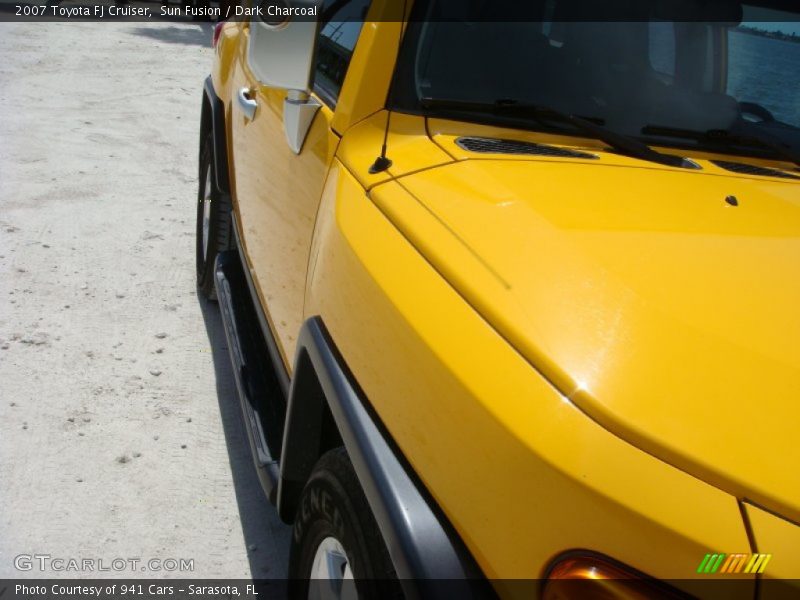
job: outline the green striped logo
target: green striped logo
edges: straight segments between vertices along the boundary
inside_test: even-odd
[[[702,574],[736,574],[743,573],[748,574],[763,573],[767,564],[773,555],[769,554],[754,554],[738,553],[734,554],[714,553],[709,553],[704,556],[697,568],[697,573]]]

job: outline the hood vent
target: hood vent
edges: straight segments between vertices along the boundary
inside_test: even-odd
[[[534,155],[566,158],[597,159],[597,155],[546,145],[519,141],[474,137],[460,137],[454,141],[460,147],[465,150],[478,153],[512,154],[519,155]]]
[[[780,170],[741,163],[715,160],[710,161],[720,168],[740,174],[761,176],[800,180],[800,176],[794,175]]]

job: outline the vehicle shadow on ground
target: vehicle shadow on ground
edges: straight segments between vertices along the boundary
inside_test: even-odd
[[[186,45],[194,45],[210,47],[212,33],[214,26],[212,23],[200,23],[187,21],[185,25],[178,26],[174,25],[157,27],[141,26],[133,29],[132,34],[157,40],[162,42]]]
[[[237,503],[252,576],[255,579],[282,579],[286,577],[291,528],[281,522],[276,511],[266,498],[257,476],[242,416],[232,371],[223,324],[217,303],[207,300],[198,293],[198,303],[202,312],[210,344],[216,379],[216,386],[221,418],[226,441]],[[269,584],[268,598],[285,598],[285,581],[277,581]]]

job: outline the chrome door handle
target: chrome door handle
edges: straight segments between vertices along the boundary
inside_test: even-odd
[[[256,112],[257,106],[256,100],[250,97],[251,91],[249,88],[244,87],[239,89],[238,94],[238,105],[247,120],[253,120]]]

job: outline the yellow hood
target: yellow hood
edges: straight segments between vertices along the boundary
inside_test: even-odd
[[[796,521],[800,521],[800,303],[800,184],[791,181],[734,176],[702,160],[703,171],[662,168],[638,161],[512,160],[464,160],[404,177],[371,190],[374,201],[466,299],[542,374],[591,418],[638,447],[710,483]],[[738,207],[725,201],[735,195]]]

